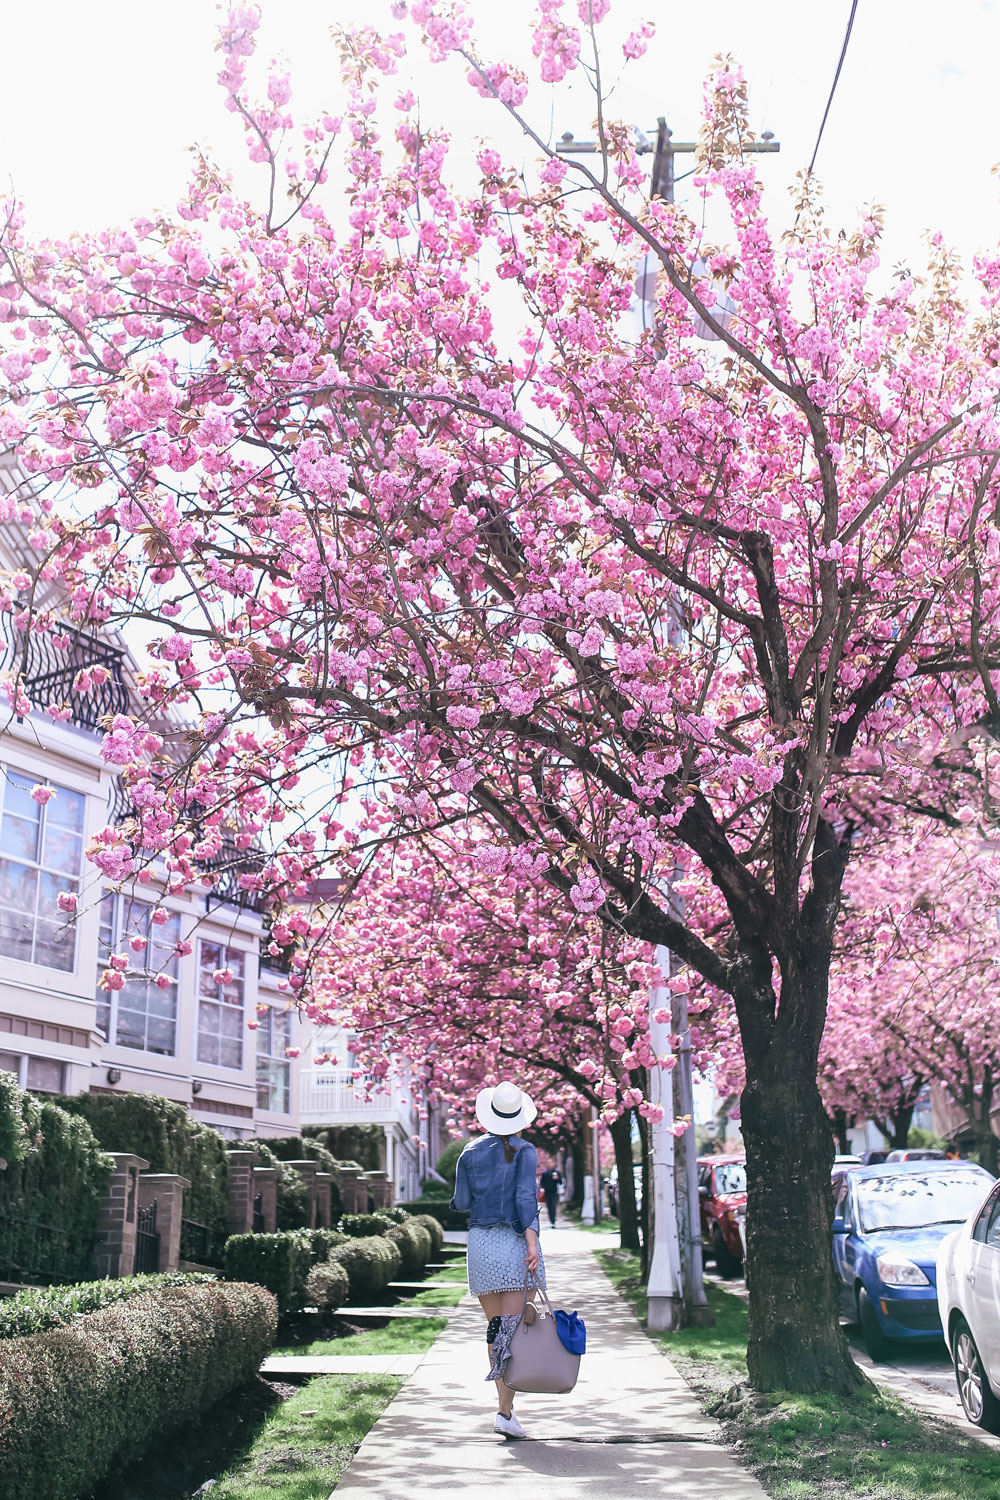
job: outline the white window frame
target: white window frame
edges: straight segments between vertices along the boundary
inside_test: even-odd
[[[82,790],[53,780],[47,775],[36,777],[32,772],[17,765],[5,763],[0,769],[0,825],[5,814],[9,784],[15,778],[28,789],[39,783],[52,788],[56,801],[61,793],[81,799],[82,809],[79,830],[70,830],[78,835],[81,855],[74,875],[44,864],[46,830],[51,816],[48,803],[38,807],[37,857],[33,859],[0,849],[0,859],[36,873],[36,892],[33,910],[29,912],[4,904],[3,911],[18,914],[31,929],[30,957],[8,955],[9,961],[26,964],[45,970],[48,975],[75,974],[78,956],[78,930],[75,917],[54,907],[48,915],[39,909],[39,885],[45,877],[58,884],[61,891],[79,895],[83,877],[83,853],[87,830],[87,796]],[[47,963],[36,957],[39,921],[47,921],[72,929],[72,940],[68,950],[71,962],[64,966]]]
[[[139,967],[143,955],[135,954],[128,944],[129,936],[138,935],[138,928],[131,932],[124,925],[124,908],[127,902],[134,912],[141,909],[146,930],[146,962],[141,964],[146,976],[145,980],[129,979],[121,990],[97,990],[97,1007],[108,1007],[106,1045],[151,1057],[177,1058],[180,1026],[179,954],[158,968],[149,963],[151,943],[165,952],[169,943],[158,944],[154,936],[157,931],[167,932],[171,922],[175,928],[174,943],[181,941],[180,912],[168,908],[169,920],[159,929],[150,920],[155,903],[120,892],[104,889],[101,904],[109,898],[113,904],[110,952],[127,952],[130,962]],[[131,985],[145,984],[146,1039],[151,1018],[148,1003],[151,989],[155,989],[154,980],[158,972],[169,972],[174,981],[169,990],[157,991],[173,1002],[173,1047],[171,1051],[163,1051],[118,1040],[119,1008]],[[98,941],[97,975],[98,983],[107,963],[101,953],[100,935]],[[104,924],[99,911],[99,933]]]
[[[274,1022],[276,1015],[286,1022],[288,1027],[288,1040],[285,1045],[291,1045],[291,1013],[281,1005],[268,1005],[258,1009],[258,1029],[256,1035],[255,1067],[256,1071],[257,1109],[263,1112],[282,1115],[290,1115],[292,1111],[291,1061],[282,1047],[280,1054],[274,1051]],[[283,1108],[276,1107],[270,1102],[275,1087],[270,1077],[261,1079],[261,1064],[266,1064],[270,1073],[276,1066],[284,1070],[284,1089],[287,1102]],[[268,1089],[269,1102],[265,1104],[260,1103],[260,1090],[265,1084]],[[261,1042],[266,1036],[268,1043],[268,1051],[262,1051]]]
[[[196,972],[197,1018],[195,1042],[195,1054],[198,1065],[218,1068],[231,1073],[243,1073],[246,1061],[246,1019],[248,954],[246,950],[230,945],[222,938],[203,938],[198,943]],[[215,999],[202,991],[203,971],[210,973],[229,967],[233,957],[239,957],[242,970],[238,978],[241,994],[238,1010],[240,1021],[239,1035],[240,1059],[238,1064],[226,1063],[203,1057],[201,1047],[203,1030],[202,1023],[203,1006],[208,1005],[218,1006],[220,1020],[228,1003],[221,998]],[[221,962],[206,971],[204,955],[208,947],[217,948],[223,957]],[[221,1055],[221,1044],[225,1039],[220,1025],[214,1034],[217,1044],[217,1055]],[[236,1013],[238,1006],[230,1004],[229,1009]]]
[[[65,1059],[20,1052],[17,1048],[0,1045],[0,1052],[18,1058],[19,1066],[15,1075],[20,1088],[27,1091],[31,1088],[28,1082],[28,1066],[31,1061],[53,1062],[60,1068],[62,1074],[60,1087],[54,1091],[30,1089],[31,1091],[47,1095],[51,1092],[55,1095],[65,1094],[68,1063]],[[4,1040],[0,1036],[0,1043]]]

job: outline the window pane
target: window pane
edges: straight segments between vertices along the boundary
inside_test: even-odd
[[[106,992],[98,991],[96,1013],[96,1024],[106,1040],[110,1040],[111,1010],[109,1001],[106,997]]]
[[[40,820],[40,809],[30,796],[31,789],[37,783],[20,772],[8,771],[4,775],[3,796],[4,815],[11,814],[23,817],[36,822]]]
[[[84,798],[82,794],[63,787],[56,787],[54,796],[46,805],[45,815],[47,824],[82,832],[84,813]]]
[[[82,838],[75,832],[47,824],[43,847],[42,864],[50,869],[64,872],[73,876],[79,876],[82,856]]]
[[[35,909],[37,885],[37,872],[28,866],[0,858],[0,904],[14,908],[29,918],[33,917]]]
[[[117,1045],[142,1050],[145,1042],[145,1017],[142,1013],[127,1009],[119,999],[116,1035]]]
[[[35,927],[34,962],[39,965],[64,971],[73,970],[75,954],[75,930],[62,923],[38,920]]]
[[[78,884],[77,880],[69,880],[62,876],[40,871],[38,878],[38,891],[37,910],[39,915],[49,917],[68,926],[72,924],[72,919],[61,912],[58,903],[59,893],[66,892],[73,894],[77,892]]]
[[[153,1017],[149,1020],[147,1028],[147,1050],[160,1055],[173,1056],[175,1048],[175,1027],[172,1020]]]
[[[220,1040],[219,1049],[219,1059],[220,1065],[238,1069],[242,1067],[242,1034],[238,1039],[224,1038]]]
[[[20,1059],[19,1055],[4,1051],[0,1051],[0,1071],[10,1072],[18,1076],[19,1072]]]
[[[5,814],[0,825],[0,850],[32,861],[36,860],[38,851],[38,822]]]
[[[31,956],[33,930],[30,916],[26,917],[23,912],[15,911],[0,906],[0,950],[6,957],[30,962]]]
[[[242,1038],[243,1026],[243,1014],[227,1006],[220,1014],[220,1036],[231,1038]]]
[[[274,1043],[272,1051],[275,1055],[283,1055],[284,1049],[291,1044],[291,1013],[274,1011]]]
[[[46,1058],[29,1057],[27,1063],[27,1087],[31,1090],[56,1093],[62,1092],[63,1084],[63,1064],[57,1060]]]
[[[217,1065],[219,1061],[219,1044],[217,1035],[199,1029],[198,1040],[198,1058],[200,1062]]]
[[[215,943],[203,941],[201,945],[201,968],[210,975],[223,967],[221,946]]]
[[[242,980],[244,973],[244,955],[242,950],[231,948],[226,949],[226,962],[225,967],[229,968],[232,972],[236,981]]]

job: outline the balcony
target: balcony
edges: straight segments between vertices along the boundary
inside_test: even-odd
[[[313,1069],[300,1076],[300,1116],[302,1124],[352,1124],[359,1123],[399,1124],[409,1131],[415,1130],[416,1114],[404,1091],[395,1084],[372,1091],[371,1099],[365,1099],[363,1085],[345,1073],[325,1073],[319,1069]]]
[[[206,909],[223,904],[260,914],[264,908],[265,898],[261,891],[243,887],[241,877],[258,875],[268,863],[266,856],[259,849],[240,849],[232,839],[224,839],[216,853],[206,860],[198,862],[203,877],[211,880],[211,888],[206,895]]]
[[[96,733],[106,717],[129,712],[130,700],[124,677],[125,653],[96,636],[71,626],[59,626],[57,633],[69,642],[61,651],[55,646],[51,632],[36,630],[20,632],[10,611],[0,611],[0,647],[3,667],[18,674],[24,690],[34,707],[42,711],[53,704],[69,707],[69,721],[80,728]],[[78,674],[96,669],[98,679],[85,692],[76,687]]]

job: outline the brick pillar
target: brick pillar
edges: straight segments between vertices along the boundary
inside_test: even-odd
[[[100,1203],[95,1241],[95,1256],[98,1279],[131,1276],[134,1266],[139,1172],[148,1169],[149,1163],[143,1158],[127,1153],[110,1153],[114,1168],[107,1190]]]
[[[280,1169],[272,1167],[254,1167],[252,1177],[253,1192],[255,1196],[259,1193],[261,1197],[261,1208],[263,1219],[263,1232],[272,1233],[276,1231],[277,1197],[277,1182]]]
[[[341,1197],[345,1214],[353,1214],[364,1210],[359,1207],[363,1186],[363,1173],[359,1167],[349,1167],[341,1165],[337,1168],[339,1172]]]
[[[178,1270],[180,1255],[181,1225],[184,1189],[190,1189],[190,1180],[176,1174],[153,1174],[145,1171],[139,1178],[139,1207],[144,1208],[156,1203],[156,1228],[160,1236],[159,1258],[157,1269],[161,1272]]]
[[[289,1161],[287,1164],[296,1170],[305,1183],[308,1195],[309,1209],[307,1227],[317,1227],[317,1181],[318,1163],[311,1159]]]
[[[227,1209],[227,1231],[230,1235],[247,1233],[252,1229],[253,1195],[253,1176],[256,1154],[252,1151],[238,1149],[227,1151],[229,1167],[229,1179]]]
[[[316,1226],[322,1228],[331,1228],[331,1206],[330,1189],[333,1178],[331,1173],[319,1171],[315,1174],[316,1190]]]
[[[365,1179],[369,1190],[374,1200],[375,1209],[383,1208],[391,1205],[391,1196],[392,1188],[386,1173],[382,1171],[367,1173]]]

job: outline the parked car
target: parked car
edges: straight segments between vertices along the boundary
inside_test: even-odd
[[[720,1275],[728,1278],[739,1273],[743,1260],[743,1249],[736,1217],[736,1210],[745,1205],[747,1193],[745,1156],[721,1155],[697,1159],[701,1226],[703,1246],[713,1257]]]
[[[955,1369],[959,1394],[967,1419],[989,1431],[1000,1434],[1000,1186],[998,1182],[980,1209],[959,1229],[947,1235],[940,1244],[937,1261],[937,1296],[941,1323]]]
[[[860,1156],[851,1154],[838,1154],[834,1157],[833,1166],[833,1170],[848,1166],[862,1165],[862,1160]]]
[[[887,1163],[893,1163],[910,1161],[947,1160],[947,1153],[942,1150],[931,1148],[897,1148],[888,1152],[885,1159]]]
[[[885,1162],[889,1153],[887,1149],[881,1148],[869,1148],[860,1153],[861,1160],[864,1165],[877,1165]]]
[[[945,1161],[909,1162],[846,1169],[834,1178],[833,1262],[840,1292],[842,1316],[859,1324],[868,1354],[875,1361],[883,1361],[892,1354],[893,1341],[938,1339],[943,1334],[936,1293],[937,1252],[942,1239],[980,1206],[994,1179],[988,1172],[970,1163]]]
[[[616,1217],[620,1217],[619,1206],[619,1177],[617,1165],[613,1165],[609,1172],[607,1180],[607,1188],[609,1207],[609,1212]],[[642,1204],[642,1166],[636,1163],[633,1167],[633,1175],[635,1187],[636,1212],[641,1214]]]

